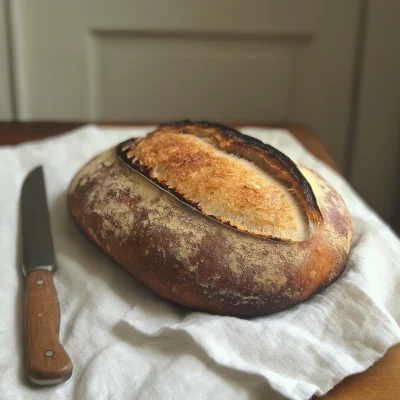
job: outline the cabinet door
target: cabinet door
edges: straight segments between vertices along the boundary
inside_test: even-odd
[[[228,0],[192,2],[188,1],[104,0],[72,0],[61,2],[50,0],[17,0],[11,4],[17,87],[17,109],[20,119],[129,120],[133,121],[191,119],[242,121],[295,120],[310,124],[319,132],[338,161],[343,164],[346,150],[357,32],[360,5],[359,1],[338,0],[331,2],[316,0]]]

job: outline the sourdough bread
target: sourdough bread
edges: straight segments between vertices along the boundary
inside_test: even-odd
[[[72,181],[68,193],[68,203],[72,215],[85,234],[118,263],[164,298],[192,309],[243,317],[267,314],[287,307],[304,300],[339,277],[347,262],[352,233],[351,219],[344,203],[336,191],[316,173],[294,162],[274,148],[222,125],[184,121],[180,123],[163,125],[143,138],[130,140],[97,156],[79,171]]]

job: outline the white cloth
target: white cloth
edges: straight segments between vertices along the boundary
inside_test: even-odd
[[[351,212],[355,231],[349,264],[343,276],[334,284],[302,304],[273,315],[248,320],[187,311],[161,299],[116,265],[83,237],[68,213],[66,203],[66,189],[72,177],[83,164],[99,152],[130,137],[145,134],[150,128],[103,128],[87,126],[62,136],[0,149],[1,214],[0,269],[0,399],[152,399],[277,399],[283,396],[293,399],[308,399],[314,394],[322,395],[347,376],[364,370],[381,357],[389,347],[400,341],[400,243],[394,234],[366,205],[340,176],[305,150],[287,131],[244,127],[243,132],[261,139],[319,172],[340,192]],[[61,307],[61,326],[60,339],[74,362],[73,376],[68,382],[54,387],[34,388],[27,383],[24,372],[23,343],[23,277],[20,270],[17,248],[18,202],[22,182],[27,173],[40,163],[44,166],[51,219],[59,269],[54,276]]]

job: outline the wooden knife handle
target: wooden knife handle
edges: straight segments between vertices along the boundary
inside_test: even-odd
[[[60,315],[58,299],[51,272],[47,270],[38,270],[30,272],[27,276],[25,310],[25,338],[26,366],[28,377],[33,383],[44,385],[48,385],[61,383],[69,379],[72,373],[72,363],[68,355],[62,346],[59,341],[59,335]]]

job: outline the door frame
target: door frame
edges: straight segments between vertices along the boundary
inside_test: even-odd
[[[348,150],[349,158],[349,171],[348,175],[351,183],[364,199],[389,223],[394,223],[398,207],[400,184],[400,85],[399,79],[400,67],[400,47],[398,41],[400,37],[400,25],[398,21],[400,14],[400,1],[384,0],[377,1],[367,0],[366,7],[363,39],[360,50],[361,54],[358,87],[353,115],[353,125],[352,142]]]
[[[9,4],[7,0],[0,0],[0,89],[1,93],[0,100],[0,120],[7,121],[11,121],[14,117],[12,87],[12,75],[11,58],[10,51],[11,53],[10,34],[10,30],[8,15],[8,8]]]

